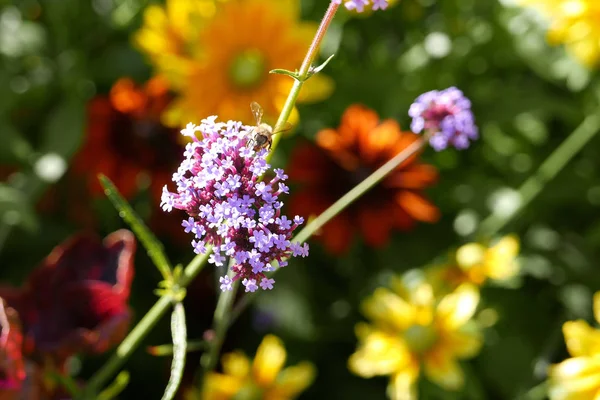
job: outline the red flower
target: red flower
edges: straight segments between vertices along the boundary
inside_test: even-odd
[[[160,78],[153,78],[140,88],[131,79],[123,78],[114,84],[109,96],[96,96],[88,106],[88,129],[86,141],[74,161],[74,172],[87,176],[89,188],[94,195],[104,195],[96,175],[103,173],[111,179],[124,196],[129,198],[138,192],[144,172],[151,178],[151,190],[158,205],[162,188],[170,178],[172,169],[176,168],[182,151],[178,130],[165,127],[160,120],[162,113],[172,100],[166,83]]]
[[[17,312],[12,308],[5,306],[4,300],[0,297],[0,398],[6,395],[8,398],[8,393],[16,393],[20,388],[26,376],[24,363],[22,355],[22,345],[23,339],[19,317]]]
[[[310,144],[298,146],[294,151],[288,171],[291,182],[299,183],[300,187],[290,199],[291,213],[306,216],[319,214],[387,161],[419,138],[416,134],[402,131],[394,120],[381,121],[375,112],[360,105],[352,105],[347,109],[337,130],[327,129],[318,132],[316,140],[317,146]],[[323,227],[320,237],[328,251],[339,254],[347,251],[356,232],[360,232],[369,246],[378,247],[386,244],[393,229],[408,230],[414,226],[415,221],[434,222],[439,218],[439,210],[423,196],[423,189],[433,184],[437,179],[437,172],[434,167],[420,163],[416,154],[399,166],[381,182]]]
[[[51,357],[58,366],[70,355],[80,352],[104,352],[126,335],[130,318],[130,311],[127,304],[133,273],[133,261],[136,244],[133,234],[125,229],[109,234],[102,242],[96,236],[81,234],[73,237],[55,248],[32,274],[21,289],[0,288],[0,296],[20,314],[25,338],[24,354],[28,355],[32,353]]]

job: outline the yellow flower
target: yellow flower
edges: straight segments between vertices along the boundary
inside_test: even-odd
[[[600,330],[593,328],[586,322],[582,320],[566,322],[563,326],[563,332],[568,352],[573,357],[549,368],[550,385],[549,396],[551,400],[594,400],[600,398]],[[594,294],[594,314],[596,321],[600,323],[600,291]]]
[[[315,23],[299,21],[299,0],[220,0],[203,0],[197,3],[184,0],[167,0],[165,10],[158,6],[149,7],[145,14],[144,25],[133,39],[142,52],[147,53],[157,72],[167,77],[177,95],[172,107],[165,115],[165,122],[171,125],[184,125],[190,121],[197,121],[211,115],[218,115],[221,120],[240,120],[246,123],[254,123],[249,106],[252,101],[256,101],[263,107],[266,119],[273,121],[281,109],[293,82],[291,77],[269,74],[270,70],[278,68],[293,70],[299,68],[317,27]],[[307,81],[299,97],[299,101],[319,101],[330,95],[333,88],[332,80],[318,73]]]
[[[464,374],[457,360],[473,357],[478,353],[482,344],[482,339],[479,327],[472,319],[479,302],[479,293],[476,285],[464,284],[440,299],[435,298],[431,286],[426,283],[421,283],[415,287],[409,288],[399,281],[394,281],[394,291],[383,288],[377,289],[374,294],[363,303],[363,313],[373,322],[357,324],[356,333],[359,339],[359,347],[349,360],[349,367],[352,372],[366,378],[378,375],[390,375],[388,394],[391,399],[411,400],[417,398],[416,383],[422,368],[429,379],[447,390],[458,390],[464,385]]]
[[[453,256],[453,261],[447,265],[436,266],[428,271],[431,280],[453,288],[464,282],[469,282],[477,285],[481,285],[489,279],[498,280],[507,280],[517,275],[519,271],[519,265],[516,259],[519,251],[519,242],[517,237],[513,236],[505,236],[492,246],[488,247],[478,243],[468,243],[458,248]]]
[[[529,5],[536,8],[550,20],[550,25],[548,33],[548,41],[552,44],[559,44],[564,43],[572,54],[587,66],[595,66],[600,60],[600,2],[596,0],[521,0],[520,4]]]
[[[255,357],[252,363],[242,352],[235,352],[224,355],[222,359],[223,373],[209,373],[204,380],[202,395],[202,400],[225,400],[229,399],[250,400],[262,399],[267,400],[279,400],[294,399],[313,382],[315,374],[314,366],[307,362],[302,362],[295,366],[289,367],[282,370],[286,359],[286,352],[280,339],[272,335],[267,335],[259,346]]]

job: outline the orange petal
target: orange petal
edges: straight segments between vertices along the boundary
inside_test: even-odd
[[[383,182],[386,187],[396,188],[417,189],[424,188],[436,182],[438,178],[438,173],[436,168],[430,165],[424,164],[413,164],[413,165],[392,174]]]
[[[417,220],[427,222],[435,222],[440,218],[439,210],[431,203],[422,196],[416,193],[409,191],[401,191],[396,194],[395,199],[398,204],[412,217]]]
[[[357,218],[361,233],[367,244],[373,247],[379,247],[385,245],[388,241],[394,220],[390,216],[393,212],[393,205],[388,203],[387,206],[363,208],[359,211]]]
[[[396,121],[390,120],[383,121],[383,123],[371,130],[362,132],[358,138],[358,149],[364,162],[370,164],[379,161],[385,162],[389,159],[388,155],[395,146],[395,145],[400,138],[400,127]]]

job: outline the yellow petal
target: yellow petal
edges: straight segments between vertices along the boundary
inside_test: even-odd
[[[399,331],[404,330],[414,323],[416,310],[413,306],[409,304],[397,295],[385,288],[378,288],[373,295],[365,300],[362,305],[362,309],[365,316],[379,324],[383,324],[391,329]]]
[[[276,397],[287,399],[294,398],[312,384],[316,374],[316,370],[312,363],[306,362],[302,362],[295,366],[287,367],[281,372],[277,378],[274,391],[277,395]]]
[[[469,243],[458,248],[456,252],[456,261],[459,266],[464,270],[468,270],[479,265],[483,263],[486,250],[486,248],[480,244],[476,243]]]
[[[449,330],[455,329],[463,325],[472,318],[479,303],[480,295],[477,287],[471,284],[462,284],[452,293],[445,296],[438,305],[437,310],[437,319],[443,328]]]
[[[419,368],[417,364],[412,368],[407,368],[393,375],[388,386],[387,393],[389,398],[393,400],[417,400],[418,398],[416,381],[419,374]]]
[[[208,373],[203,382],[202,397],[203,400],[219,400],[231,398],[241,389],[243,382],[237,378],[217,373]]]
[[[442,333],[439,345],[458,358],[464,359],[473,357],[478,354],[482,346],[483,342],[482,334],[479,326],[472,321],[462,326],[459,330]]]
[[[551,386],[550,391],[550,397],[553,399],[575,399],[579,400],[590,399],[594,399],[600,389],[600,357],[577,357],[571,358],[549,368],[549,374]]]
[[[508,279],[517,274],[519,270],[519,266],[516,260],[519,250],[519,242],[516,236],[506,236],[493,246],[486,252],[486,259],[485,261],[487,274],[489,278],[500,280]]]
[[[389,375],[408,367],[413,363],[412,357],[402,339],[396,335],[391,335],[380,331],[372,330],[361,342],[358,349],[350,358],[348,364],[350,370],[356,374],[365,377],[371,377],[377,375]]]
[[[590,327],[587,322],[581,320],[576,321],[569,321],[563,324],[563,332],[567,348],[569,352],[573,357],[586,356],[590,356],[600,354],[600,330]]]
[[[267,335],[259,346],[252,366],[252,370],[255,381],[262,386],[267,386],[273,383],[284,365],[286,358],[286,352],[281,340],[273,335]]]
[[[331,96],[335,87],[334,81],[330,77],[319,74],[316,74],[306,81],[302,88],[298,98],[298,102],[305,103],[310,103],[319,102]]]
[[[250,361],[242,352],[236,351],[237,352],[230,353],[223,356],[222,361],[223,370],[225,374],[230,375],[235,377],[244,378],[248,376],[250,369]]]
[[[426,375],[431,381],[448,390],[458,390],[464,385],[464,374],[458,362],[447,353],[442,351],[427,353],[424,359],[424,367]]]
[[[593,297],[593,308],[595,320],[599,323],[600,323],[600,292],[596,292]]]

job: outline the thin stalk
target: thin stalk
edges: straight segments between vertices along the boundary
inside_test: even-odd
[[[294,81],[292,88],[289,93],[278,119],[274,127],[274,131],[277,132],[282,129],[288,120],[292,112],[305,80],[306,80],[313,62],[317,55],[321,43],[340,5],[330,2],[329,6],[312,41],[300,67],[298,74],[300,79]],[[272,149],[271,153],[267,156],[267,161],[269,160],[281,138],[282,134],[276,134],[273,138]]]
[[[95,396],[112,376],[114,376],[120,368],[137,348],[142,341],[158,322],[163,315],[171,308],[172,302],[170,296],[162,296],[138,323],[126,337],[106,363],[92,376],[88,382],[84,392],[83,399],[90,399],[95,397]],[[184,270],[178,286],[183,288],[187,287],[191,282],[202,270],[211,252],[211,248],[208,248],[206,254],[196,256]]]
[[[487,238],[496,234],[508,224],[514,220],[517,215],[529,205],[534,198],[538,195],[548,182],[554,178],[566,165],[596,134],[600,129],[600,115],[590,115],[562,142],[540,166],[535,173],[530,176],[521,186],[518,190],[520,201],[519,206],[511,214],[499,216],[493,213],[482,222],[478,230],[478,237]]]
[[[216,367],[220,350],[224,341],[227,330],[229,326],[229,320],[233,303],[239,287],[239,281],[237,280],[232,283],[232,289],[228,291],[224,291],[220,294],[215,311],[213,323],[214,337],[208,344],[208,351],[201,357],[201,364],[205,373],[211,371]],[[233,279],[235,274],[231,267],[235,261],[233,258],[229,266],[227,277]]]
[[[298,73],[299,79],[295,80],[277,121],[274,127],[275,132],[279,131],[285,124],[288,120],[292,112],[305,80],[307,79],[313,62],[317,55],[321,43],[340,5],[330,2],[329,6],[310,45],[304,58]],[[215,312],[214,321],[215,338],[209,343],[209,349],[207,354],[202,358],[201,363],[205,373],[214,369],[216,365],[219,353],[221,347],[228,329],[231,324],[233,302],[239,285],[236,280],[231,291],[225,291],[220,294]],[[267,157],[267,161],[269,161],[281,138],[281,134],[274,135],[271,147],[271,151]],[[227,274],[231,275],[231,268]]]

